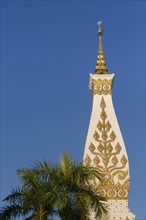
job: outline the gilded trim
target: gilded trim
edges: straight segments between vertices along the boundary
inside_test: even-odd
[[[112,79],[108,79],[110,80],[106,79],[102,80],[103,79],[97,79],[99,80],[92,79],[92,89],[93,95],[97,95],[95,94],[102,95],[109,95],[107,94],[111,95],[112,91]]]

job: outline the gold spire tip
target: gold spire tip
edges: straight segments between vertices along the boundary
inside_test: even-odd
[[[102,21],[98,21],[97,25],[98,23],[98,36],[102,36],[103,33],[102,28]]]
[[[98,54],[96,63],[95,72],[97,74],[106,74],[108,73],[108,69],[106,65],[106,62],[104,56],[102,44],[102,37],[103,33],[102,28],[102,22],[100,21],[98,21],[98,35],[99,39]]]

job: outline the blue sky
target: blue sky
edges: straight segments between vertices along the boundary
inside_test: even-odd
[[[96,62],[98,41],[97,36],[97,21],[102,19],[104,32],[103,41],[104,53],[109,71],[115,73],[115,77],[113,91],[113,100],[118,119],[128,153],[130,163],[131,183],[129,195],[129,204],[130,210],[137,215],[136,220],[145,220],[145,141],[144,137],[145,133],[145,18],[145,1],[20,1],[1,1],[1,194],[3,199],[9,193],[12,186],[14,187],[18,185],[18,180],[16,176],[16,169],[23,167],[28,167],[32,165],[33,161],[47,159],[57,162],[62,153],[66,150],[78,161],[82,160],[84,147],[91,110],[91,93],[88,88],[89,73],[94,71]]]

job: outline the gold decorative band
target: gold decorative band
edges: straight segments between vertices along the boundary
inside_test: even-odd
[[[97,95],[95,94],[102,95],[106,95],[110,94],[111,96],[112,90],[112,79],[108,79],[110,80],[106,79],[102,80],[103,79],[97,79],[99,80],[92,79],[92,89],[93,95]]]

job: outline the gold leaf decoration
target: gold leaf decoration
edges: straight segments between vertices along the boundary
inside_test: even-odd
[[[107,195],[108,193],[109,198],[113,198],[116,194],[116,191],[113,189],[109,189]]]
[[[102,157],[102,161],[106,166],[109,162],[109,159],[105,156]]]
[[[110,152],[112,152],[113,148],[110,142],[107,146],[107,150]]]
[[[119,183],[118,181],[115,185],[116,192],[117,191],[119,191],[121,187],[120,181]]]
[[[89,147],[89,150],[92,152],[94,152],[95,148],[95,146],[91,143]]]
[[[105,140],[109,137],[108,136],[106,132],[102,132],[102,135],[101,136],[103,140]]]
[[[110,122],[108,121],[106,111],[106,104],[103,97],[102,98],[100,104],[101,109],[100,118],[100,119],[97,124],[97,128],[98,130],[94,132],[93,136],[95,141],[97,142],[97,147],[91,143],[89,147],[90,151],[94,156],[93,160],[93,164],[99,172],[101,172],[106,175],[105,176],[105,180],[104,181],[97,184],[97,182],[94,187],[98,189],[101,196],[103,196],[107,199],[127,199],[130,182],[130,179],[126,176],[128,176],[128,171],[126,168],[127,160],[125,156],[126,155],[120,155],[122,148],[119,142],[115,144],[112,143],[116,141],[116,135],[114,131],[112,130],[112,126]],[[91,160],[87,154],[85,159],[88,164],[91,163]],[[116,181],[119,180],[118,182]]]
[[[112,161],[112,162],[115,167],[118,162],[118,160],[116,156],[114,155],[111,161]]]
[[[106,106],[103,96],[101,100],[100,106],[102,109],[103,110],[104,110]]]
[[[123,189],[120,189],[118,193],[119,196],[121,197],[125,197],[127,195],[127,191]]]
[[[96,94],[100,95],[104,94],[105,95],[111,95],[112,79],[109,80],[105,79],[104,80],[98,79],[99,80],[92,79],[92,89],[93,95],[97,95]]]
[[[110,135],[111,140],[114,141],[116,137],[115,133],[114,132],[113,130]]]
[[[99,193],[101,196],[107,198],[105,199],[116,200],[127,200],[128,196],[128,189],[130,188],[125,187],[125,183],[123,184],[122,184],[119,182],[118,181],[115,185],[114,181],[110,182],[111,181],[103,182],[99,182],[99,184],[94,183],[94,189],[97,189]],[[130,179],[128,179],[124,182],[128,182],[127,183],[128,186],[130,182]]]
[[[100,121],[99,121],[97,125],[97,128],[100,130],[98,131],[102,131],[103,125]]]
[[[91,159],[90,159],[89,155],[86,155],[85,159],[84,160],[85,164],[88,165],[91,163]]]
[[[110,130],[111,126],[110,122],[109,121],[105,124],[106,132],[108,132]]]
[[[126,155],[123,155],[120,161],[123,165],[126,165],[127,161],[126,157],[124,156]]]
[[[101,153],[104,149],[103,145],[100,143],[97,148]]]
[[[127,169],[126,171],[121,171],[119,172],[117,177],[119,177],[117,178],[121,180],[125,179],[128,174],[128,173]]]
[[[100,116],[102,120],[105,120],[107,117],[106,113],[103,109]]]
[[[98,141],[100,136],[97,132],[96,130],[93,136],[94,138],[98,143]]]
[[[122,149],[119,143],[117,143],[115,147],[115,150],[118,152],[116,153],[120,153],[121,149]]]
[[[130,186],[130,178],[129,178],[124,182],[123,186],[125,190],[126,188],[127,192]]]
[[[93,160],[94,164],[97,165],[100,163],[100,160],[98,156],[95,156]]]

